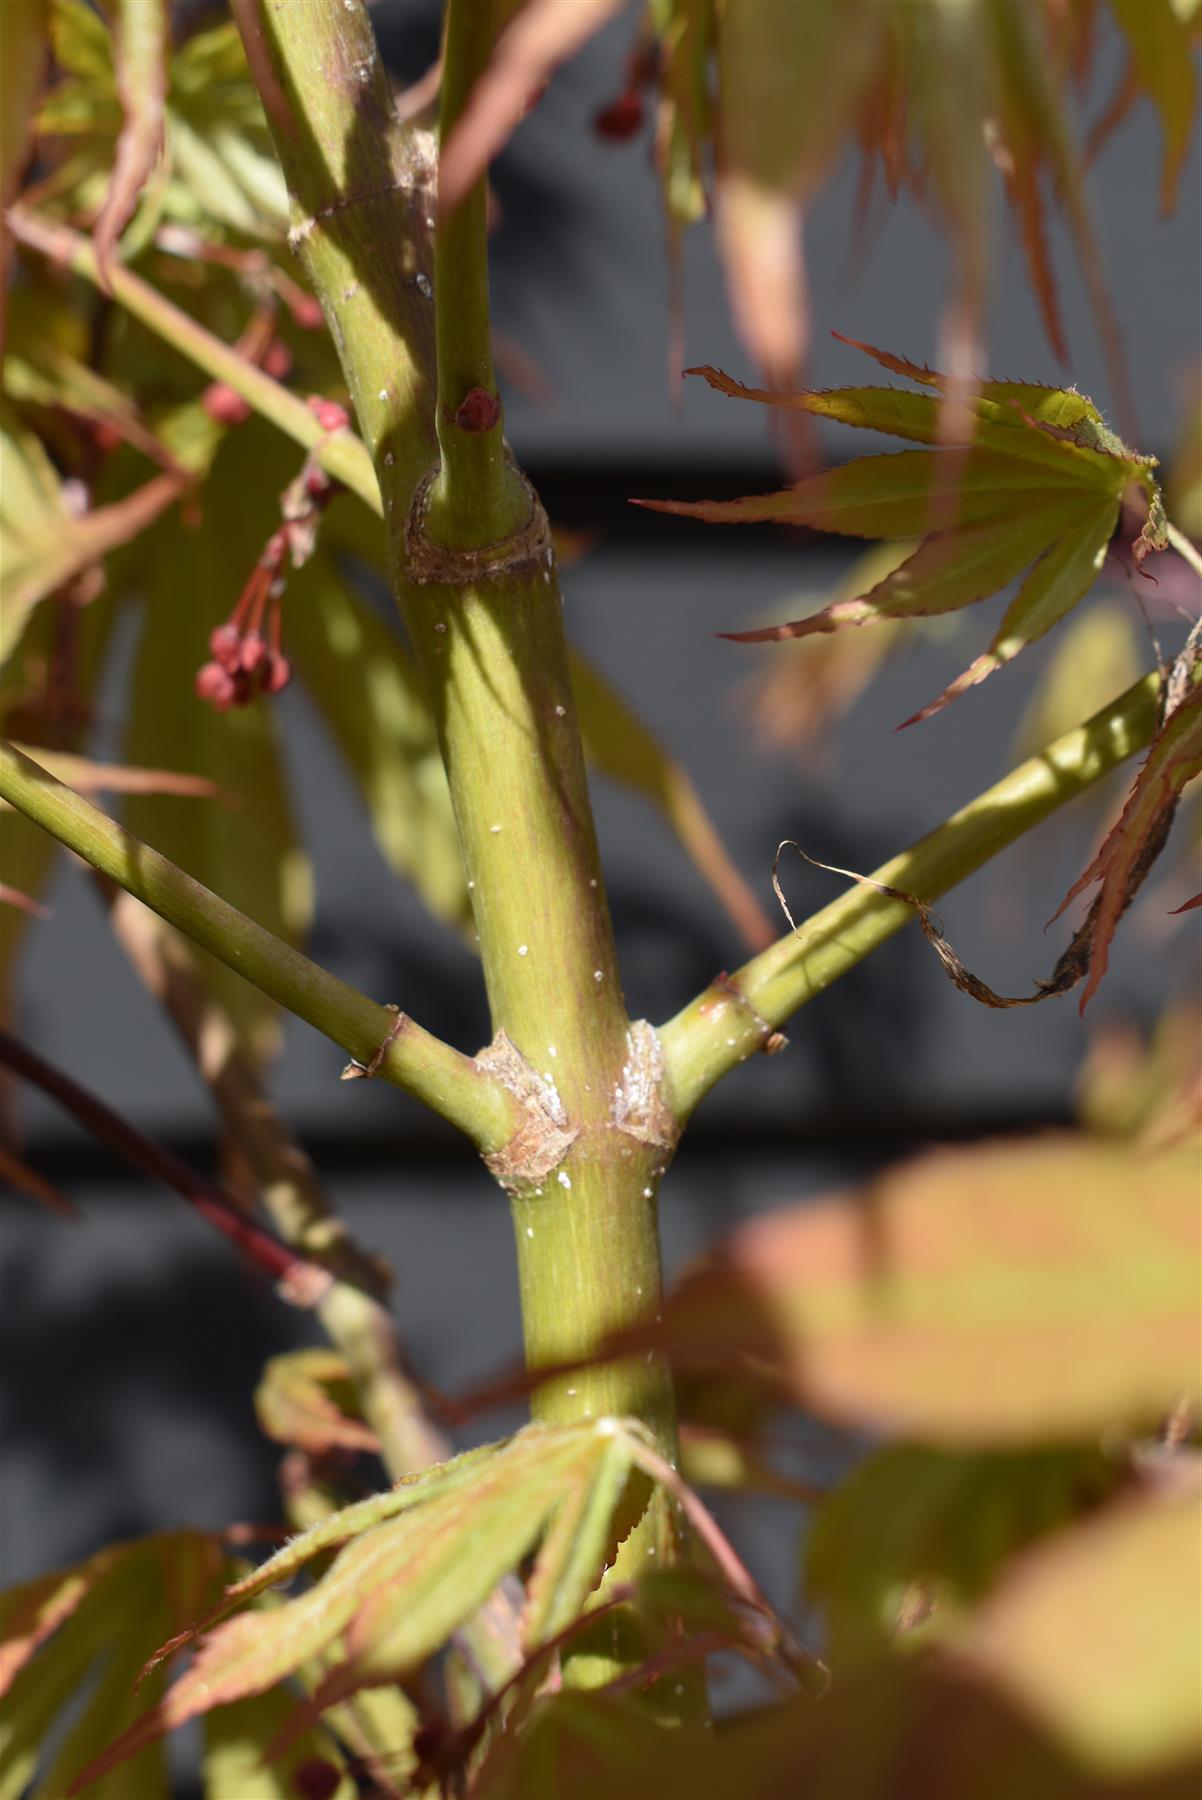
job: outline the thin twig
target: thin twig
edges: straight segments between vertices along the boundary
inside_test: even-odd
[[[274,1282],[283,1284],[284,1296],[297,1303],[313,1306],[327,1294],[333,1278],[317,1264],[299,1256],[245,1216],[231,1196],[216,1183],[198,1174],[162,1145],[147,1137],[113,1109],[7,1032],[0,1029],[0,1062],[62,1105],[94,1137],[144,1173],[170,1187]]]

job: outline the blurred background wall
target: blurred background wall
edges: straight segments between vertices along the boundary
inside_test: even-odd
[[[893,658],[863,700],[814,744],[772,753],[757,744],[755,683],[786,649],[737,647],[712,636],[829,588],[851,559],[828,544],[652,517],[625,504],[629,494],[730,494],[775,485],[775,452],[763,410],[721,399],[695,381],[670,394],[665,236],[646,138],[618,147],[597,140],[591,119],[619,89],[632,23],[614,24],[559,76],[498,167],[494,270],[498,330],[530,375],[507,392],[509,435],[558,525],[589,534],[593,545],[564,578],[571,633],[688,766],[732,853],[768,909],[775,845],[790,836],[824,860],[868,870],[1006,772],[1033,682],[1057,650],[1055,638],[924,726],[895,736],[895,724],[933,696],[986,643],[998,606]],[[255,1430],[250,1393],[265,1357],[307,1339],[310,1327],[249,1276],[177,1201],[124,1174],[44,1102],[24,1107],[29,1159],[77,1198],[84,1220],[67,1226],[9,1195],[3,1209],[3,1579],[13,1581],[113,1538],[181,1520],[204,1524],[275,1516],[274,1451]],[[921,1143],[1066,1120],[1088,1034],[1116,1016],[1149,1022],[1180,980],[1187,924],[1163,916],[1186,890],[1138,911],[1117,941],[1111,974],[1083,1027],[1071,998],[1032,1012],[986,1012],[949,986],[916,929],[910,929],[796,1018],[787,1055],[746,1065],[703,1105],[663,1192],[668,1271],[747,1212],[846,1180]],[[395,1264],[399,1314],[422,1376],[451,1393],[513,1364],[521,1346],[510,1232],[504,1201],[453,1136],[390,1088],[339,1084],[340,1052],[298,1024],[289,1028],[276,1091],[358,1234]],[[350,790],[299,696],[284,701],[297,797],[315,851],[319,908],[312,953],[341,975],[473,1049],[489,1035],[474,961],[385,871]],[[190,1158],[213,1164],[207,1103],[167,1027],[113,950],[86,882],[62,866],[51,919],[33,932],[23,985],[22,1030],[39,1049]],[[1196,145],[1174,220],[1155,217],[1157,126],[1142,106],[1108,144],[1090,179],[1096,217],[1138,396],[1143,448],[1170,455],[1198,375],[1202,176]],[[816,386],[860,381],[868,365],[825,335],[832,327],[920,360],[933,359],[947,257],[919,207],[875,200],[862,247],[853,242],[854,165],[841,168],[809,224]],[[734,930],[677,846],[637,799],[599,784],[595,797],[631,1011],[658,1022],[745,953]],[[1041,929],[1088,855],[1122,781],[1049,823],[944,903],[947,931],[968,965],[1004,992],[1028,992],[1065,939]],[[990,329],[990,371],[1012,377],[1059,378],[1003,218]],[[732,334],[712,242],[698,229],[685,248],[687,358],[753,376]],[[422,74],[436,47],[436,8],[414,0],[380,0],[376,23],[398,82]],[[1096,334],[1065,242],[1053,234],[1076,383],[1111,404]],[[770,1508],[757,1513],[749,1559],[778,1592],[788,1592],[794,1541],[773,1528]],[[783,872],[795,916],[834,897],[840,881],[798,863]],[[822,441],[834,461],[863,448],[837,432]],[[1099,590],[1133,608],[1117,573]],[[493,1415],[465,1435],[495,1435],[506,1419]],[[1196,989],[1197,932],[1185,964]]]

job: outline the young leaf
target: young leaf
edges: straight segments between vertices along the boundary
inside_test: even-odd
[[[724,634],[742,642],[789,638],[887,619],[953,611],[989,596],[1031,569],[989,650],[914,720],[930,716],[967,688],[976,685],[1056,624],[1089,590],[1100,568],[1128,488],[1140,487],[1148,505],[1148,520],[1133,547],[1137,561],[1169,541],[1152,461],[1129,450],[1104,424],[1092,403],[1074,391],[1023,383],[986,381],[959,397],[949,377],[866,345],[856,345],[884,366],[940,393],[940,398],[882,387],[785,394],[746,388],[710,368],[696,371],[726,394],[791,408],[938,447],[945,432],[943,406],[954,402],[971,427],[967,444],[862,458],[804,480],[783,492],[727,502],[636,502],[653,508],[716,522],[791,521],[838,533],[895,538],[924,535],[910,557],[865,594],[841,599],[811,617],[755,631]]]
[[[346,1532],[351,1518],[380,1520],[351,1538],[316,1585],[292,1601],[227,1620],[209,1633],[194,1661],[154,1709],[143,1716],[92,1764],[79,1784],[105,1773],[186,1720],[226,1703],[261,1694],[318,1656],[338,1651],[330,1672],[296,1725],[362,1687],[390,1683],[431,1657],[535,1544],[561,1501],[606,1454],[612,1435],[591,1426],[528,1430],[500,1450],[451,1465],[326,1521],[280,1554],[254,1576],[229,1588],[219,1609],[192,1627],[191,1636],[240,1599],[257,1593]]]
[[[123,1720],[130,1723],[146,1704],[135,1695],[136,1677],[150,1647],[208,1603],[224,1561],[221,1545],[208,1534],[180,1530],[112,1546],[82,1564],[42,1578],[4,1595],[0,1690],[5,1694],[0,1736],[0,1800],[18,1800],[25,1795],[56,1720],[85,1679],[99,1668],[99,1684],[57,1752],[52,1766],[29,1800],[61,1800],[84,1761],[94,1756]],[[132,1791],[153,1800],[167,1791],[157,1752],[142,1760],[130,1776],[86,1789],[97,1800],[126,1800]]]
[[[742,1367],[748,1376],[827,1418],[955,1447],[1036,1444],[1144,1424],[1200,1386],[1196,1349],[1200,1315],[1194,1268],[1198,1222],[1194,1160],[1185,1149],[1156,1157],[1069,1137],[937,1152],[882,1175],[863,1190],[762,1218],[740,1229],[712,1264],[688,1278],[669,1302],[657,1340],[684,1368]]]
[[[108,190],[93,233],[100,273],[105,283],[120,235],[133,216],[142,190],[163,147],[165,100],[170,42],[167,0],[116,0],[115,58],[117,82],[124,113]]]
[[[346,1360],[335,1351],[314,1347],[271,1358],[255,1393],[255,1408],[261,1430],[274,1441],[297,1446],[317,1457],[333,1449],[379,1453],[377,1435],[355,1415],[354,1390]]]
[[[1194,685],[1163,724],[1136,779],[1122,813],[1092,862],[1070,889],[1055,916],[1059,917],[1072,900],[1094,881],[1102,884],[1089,914],[1089,977],[1081,1002],[1082,1012],[1107,971],[1110,946],[1116,925],[1164,845],[1183,787],[1202,772],[1202,685]]]

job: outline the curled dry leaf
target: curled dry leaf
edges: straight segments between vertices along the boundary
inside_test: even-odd
[[[311,1348],[270,1358],[255,1394],[255,1409],[261,1429],[274,1441],[297,1446],[316,1457],[333,1450],[379,1452],[378,1436],[355,1413],[354,1389],[346,1360],[334,1350]]]

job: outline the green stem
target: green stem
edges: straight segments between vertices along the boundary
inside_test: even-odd
[[[383,509],[370,457],[361,441],[349,430],[332,434],[323,429],[307,404],[117,261],[110,270],[112,298],[134,317],[215,380],[225,383],[266,419],[316,457],[322,467],[379,514]],[[14,207],[6,217],[13,239],[99,287],[98,263],[89,238],[22,207]]]
[[[394,263],[409,268],[423,245],[429,189],[402,185],[369,210],[341,183],[339,146],[362,136],[359,88],[341,75],[348,32],[363,66],[372,67],[357,32],[371,30],[359,0],[334,8],[322,0],[239,0],[238,10],[294,204],[315,223],[297,238],[312,284],[328,315],[383,495],[394,588],[427,684],[453,799],[495,1029],[517,1048],[497,1050],[505,1080],[538,1095],[541,1121],[495,1169],[513,1193],[527,1350],[532,1365],[588,1353],[611,1328],[651,1318],[659,1303],[659,1257],[654,1198],[674,1133],[659,1101],[656,1041],[649,1028],[631,1031],[621,993],[568,670],[560,598],[545,521],[531,492],[503,460],[458,440],[493,435],[454,425],[444,470],[416,427],[401,436],[358,398],[407,386],[410,410],[432,424],[431,388],[405,321],[410,290],[371,282],[380,310],[365,326],[344,314],[339,283],[361,282],[385,242]],[[442,347],[439,431],[448,432],[465,397],[458,384],[490,372],[482,207],[439,223],[439,329],[456,334]],[[630,1412],[650,1423],[666,1455],[676,1454],[671,1382],[662,1367],[645,1365],[547,1381],[534,1397],[537,1416],[560,1419]],[[450,111],[459,105],[482,49],[471,8],[454,8]],[[626,1540],[623,1573],[668,1547],[658,1506]],[[379,117],[372,102],[371,130],[394,163],[413,161],[397,121]],[[326,238],[336,224],[344,267],[334,259]]]
[[[406,1090],[461,1129],[485,1155],[501,1151],[513,1135],[519,1118],[512,1097],[495,1077],[409,1019],[370,1000],[280,940],[172,864],[8,744],[0,742],[0,796],[198,944],[345,1049],[358,1062],[367,1066],[386,1045],[375,1074]]]
[[[661,1028],[670,1102],[682,1125],[699,1101],[726,1073],[760,1049],[788,1017],[914,919],[913,909],[859,884],[728,977],[723,977]],[[873,873],[871,879],[933,901],[1150,742],[1155,726],[1159,677],[1152,675],[1141,680],[1084,724],[1067,733]]]
[[[508,537],[519,529],[530,512],[530,497],[506,454],[492,355],[487,246],[487,183],[482,176],[453,211],[439,210],[435,242],[435,285],[439,466],[425,509],[425,529],[435,543],[475,549]],[[491,55],[494,7],[479,0],[448,0],[440,101],[440,143],[446,143]]]

